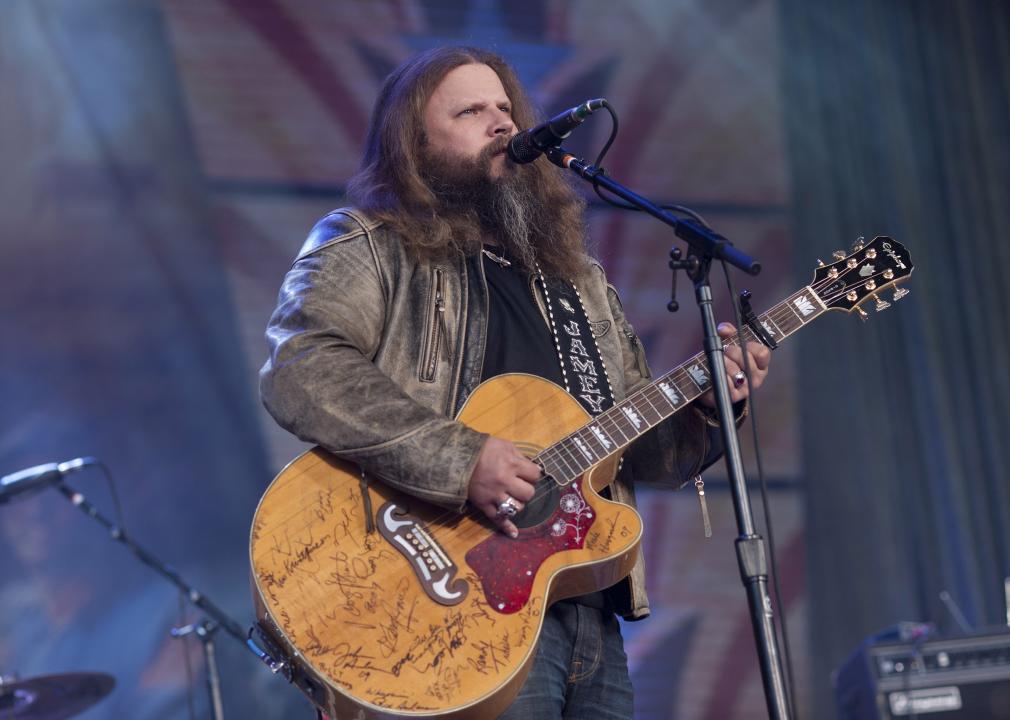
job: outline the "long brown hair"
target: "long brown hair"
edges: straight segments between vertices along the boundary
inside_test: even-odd
[[[426,143],[423,122],[424,110],[431,95],[448,72],[465,64],[484,64],[495,70],[511,102],[513,123],[520,128],[529,128],[535,121],[534,109],[512,68],[499,55],[477,48],[462,46],[438,48],[416,55],[399,66],[386,78],[373,108],[361,168],[348,184],[348,195],[362,209],[397,231],[408,249],[420,257],[444,257],[455,253],[472,254],[480,251],[482,234],[476,214],[448,212],[424,179],[421,166],[421,149]],[[575,279],[588,268],[585,247],[584,203],[567,182],[561,172],[542,159],[518,169],[537,197],[550,209],[550,227],[538,227],[535,242],[537,259],[547,275]]]

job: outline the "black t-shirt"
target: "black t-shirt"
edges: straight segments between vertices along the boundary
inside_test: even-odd
[[[488,322],[481,381],[506,373],[521,372],[538,376],[564,386],[555,344],[551,331],[544,321],[533,295],[530,275],[515,262],[515,258],[499,247],[488,246],[488,251],[512,264],[507,267],[482,253],[482,259],[489,293]]]
[[[481,379],[483,381],[504,373],[521,372],[538,376],[564,387],[556,346],[550,329],[545,322],[533,295],[531,276],[502,247],[488,246],[488,251],[511,264],[507,266],[482,253],[482,259],[488,290],[488,325]],[[572,598],[568,601],[602,609],[606,607],[607,601],[603,591]]]

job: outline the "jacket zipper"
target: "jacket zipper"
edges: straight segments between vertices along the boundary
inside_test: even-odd
[[[636,361],[636,365],[640,374],[644,377],[650,377],[646,365],[643,361],[644,359],[644,352],[640,345],[639,339],[635,333],[627,331],[624,332],[631,345]]]
[[[450,353],[448,345],[448,335],[446,339],[446,352],[449,353],[450,369],[452,374],[450,390],[445,408],[446,414],[451,417],[456,417],[461,387],[462,368],[466,345],[468,341],[467,320],[468,306],[469,281],[466,258],[460,258],[458,267],[460,280],[460,300],[456,305],[456,327],[458,328],[454,356]],[[480,267],[483,273],[483,265],[479,263]]]
[[[422,358],[420,380],[424,382],[434,382],[439,358],[443,353],[442,348],[447,334],[445,326],[445,305],[443,272],[442,268],[436,268],[432,271],[434,275],[433,288],[433,296],[430,306],[429,321],[427,331],[427,340]]]

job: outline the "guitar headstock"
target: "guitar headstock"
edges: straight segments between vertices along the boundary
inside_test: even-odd
[[[879,293],[907,279],[914,267],[906,248],[900,243],[887,236],[879,236],[865,244],[861,238],[848,255],[839,250],[835,254],[836,262],[821,265],[815,272],[815,279],[811,286],[827,309],[857,312],[865,319],[866,314],[859,306],[869,298],[876,300],[876,311],[886,309],[891,303],[881,297]],[[892,300],[896,301],[908,293],[907,289],[900,288],[895,290]]]

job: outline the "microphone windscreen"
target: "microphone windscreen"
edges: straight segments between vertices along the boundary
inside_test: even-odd
[[[527,130],[514,135],[509,142],[507,150],[508,154],[512,161],[518,164],[524,164],[532,162],[538,158],[543,152],[532,142],[531,135]]]

